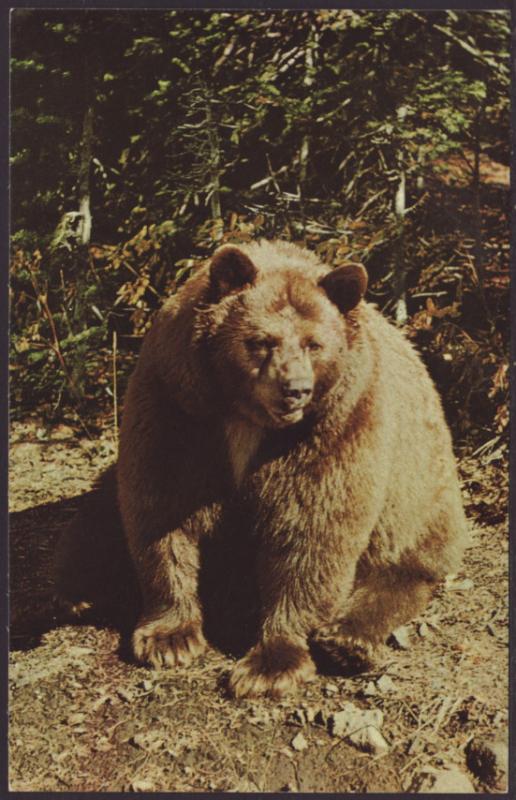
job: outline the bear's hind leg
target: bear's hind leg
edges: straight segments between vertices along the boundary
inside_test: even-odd
[[[365,576],[357,581],[355,587],[346,604],[347,608],[343,616],[334,623],[322,627],[313,633],[312,638],[317,647],[321,648],[331,659],[347,671],[363,671],[374,667],[376,651],[384,643],[391,632],[419,614],[427,606],[437,581],[430,577],[412,573],[398,566],[391,566],[380,569],[373,569]]]

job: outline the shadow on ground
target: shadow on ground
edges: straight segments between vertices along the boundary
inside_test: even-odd
[[[9,586],[10,626],[10,644],[12,650],[28,650],[38,645],[41,635],[59,624],[53,600],[53,567],[56,544],[87,495],[78,495],[61,501],[42,504],[10,515],[9,539],[10,543]]]
[[[114,471],[110,468],[92,491],[65,500],[43,504],[10,515],[10,641],[12,650],[29,650],[38,646],[44,633],[65,624],[84,624],[117,630],[121,634],[120,657],[130,661],[129,639],[141,609],[140,593],[115,502]],[[253,642],[256,633],[258,608],[256,582],[253,578],[253,548],[242,532],[246,521],[232,519],[231,528],[236,534],[229,538],[216,534],[202,542],[199,592],[204,609],[205,633],[211,644],[228,655],[242,655]]]

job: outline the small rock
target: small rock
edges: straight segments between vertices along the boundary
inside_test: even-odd
[[[459,591],[465,591],[474,588],[474,581],[468,578],[463,580],[458,580],[455,575],[448,575],[445,579],[445,585],[446,589],[450,590]]]
[[[506,781],[508,769],[508,742],[505,738],[494,739],[474,738],[468,745],[466,749],[467,766],[473,774],[492,787],[502,786]]]
[[[140,686],[144,691],[149,692],[153,690],[154,686],[154,685],[151,680],[146,679],[141,681]]]
[[[475,793],[475,789],[470,779],[457,767],[451,766],[443,770],[425,771],[416,781],[413,789],[418,793],[455,794],[456,793],[471,794]]]
[[[397,649],[407,650],[410,649],[410,635],[407,626],[401,626],[393,631],[389,638],[389,643],[393,645]]]
[[[429,628],[426,622],[423,622],[418,625],[418,635],[423,638],[427,636],[429,632]]]
[[[346,703],[343,710],[330,714],[327,721],[329,731],[332,736],[345,737],[356,731],[369,725],[373,726],[379,729],[383,723],[383,712],[377,709],[365,710],[358,707],[351,703]]]
[[[362,691],[360,692],[365,696],[374,696],[378,694],[378,691],[373,681],[369,681]]]
[[[366,725],[366,726],[351,734],[350,733],[349,739],[354,745],[367,752],[377,755],[389,750],[389,746],[383,736],[377,728],[371,725]]]
[[[155,790],[155,786],[153,782],[143,779],[136,779],[131,782],[130,787],[132,791],[137,792],[151,792]]]
[[[308,742],[302,732],[300,732],[292,739],[291,743],[291,747],[295,750],[299,752],[306,750],[309,747]]]
[[[395,689],[395,685],[391,678],[387,674],[383,674],[376,682],[376,686],[382,693],[386,692],[390,692]]]
[[[327,683],[323,688],[323,692],[326,696],[330,696],[338,693],[338,686],[332,683]]]

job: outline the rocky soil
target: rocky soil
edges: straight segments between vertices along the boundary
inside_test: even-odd
[[[131,664],[118,631],[97,620],[87,625],[59,625],[51,612],[51,562],[56,540],[96,475],[114,459],[115,446],[108,431],[92,442],[66,426],[47,431],[35,419],[13,425],[10,480],[11,524],[11,619],[9,784],[12,791],[79,792],[231,791],[250,792],[488,792],[506,792],[508,693],[508,585],[507,464],[505,448],[495,443],[461,460],[464,498],[473,534],[462,571],[440,587],[426,613],[395,635],[380,671],[348,678],[323,673],[298,696],[281,702],[262,700],[236,702],[228,698],[223,687],[233,658],[213,649],[193,667],[156,672]]]

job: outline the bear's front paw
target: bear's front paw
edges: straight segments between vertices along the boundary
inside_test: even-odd
[[[334,624],[321,629],[313,636],[313,643],[347,674],[351,674],[369,671],[377,666],[381,650],[371,642],[347,631],[344,625]]]
[[[163,666],[186,666],[205,651],[207,646],[199,622],[190,622],[179,625],[166,618],[162,617],[154,620],[141,623],[135,630],[132,639],[134,655],[138,661],[159,668]]]
[[[316,673],[315,666],[307,649],[282,637],[277,637],[253,647],[236,665],[229,679],[229,689],[234,698],[253,697],[265,695],[276,699],[296,691],[300,685],[313,679]]]

